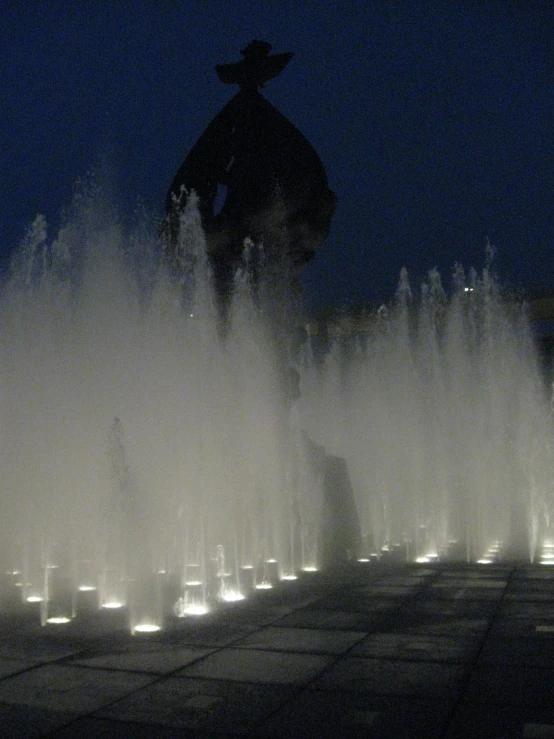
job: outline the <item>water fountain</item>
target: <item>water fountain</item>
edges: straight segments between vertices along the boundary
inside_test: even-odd
[[[316,155],[298,131],[260,96],[255,86],[274,72],[266,43],[254,42],[243,52],[246,60],[221,73],[242,88],[211,125],[225,132],[232,123],[234,153],[222,145],[220,161],[210,159],[202,137],[179,171],[171,189],[164,235],[143,216],[126,227],[113,201],[94,180],[81,190],[55,239],[49,239],[44,218],[36,217],[15,257],[12,272],[0,295],[0,461],[2,470],[0,563],[5,574],[0,591],[0,610],[30,609],[43,624],[64,623],[82,613],[124,614],[133,633],[157,631],[167,620],[202,614],[217,601],[238,599],[336,559],[430,561],[445,558],[487,562],[509,556],[553,563],[552,417],[549,396],[542,384],[531,330],[522,307],[503,300],[487,267],[481,275],[455,270],[453,294],[447,295],[436,272],[432,271],[416,301],[404,272],[395,301],[366,322],[363,333],[336,339],[322,361],[306,342],[298,360],[285,330],[291,326],[287,291],[297,270],[313,253],[327,233],[335,200]],[[278,201],[240,210],[235,197],[237,190],[256,191],[264,167],[252,173],[238,164],[250,155],[252,107],[277,131],[287,131],[305,164],[304,190],[284,168]],[[274,163],[273,134],[255,143]],[[214,210],[220,179],[229,192],[220,213]],[[202,201],[191,188],[191,180],[209,193]],[[300,397],[288,381],[300,372]],[[323,558],[321,542],[338,541]],[[236,137],[236,124],[247,128],[244,137]],[[214,172],[197,166],[212,161]],[[359,518],[364,542],[356,537]]]
[[[154,228],[127,232],[99,190],[83,194],[55,240],[48,241],[44,219],[37,218],[18,253],[15,270],[1,295],[2,469],[2,563],[25,599],[42,603],[42,621],[74,614],[75,604],[66,599],[64,614],[52,593],[66,585],[82,599],[94,592],[101,608],[128,604],[132,627],[162,621],[160,590],[171,590],[179,615],[240,592],[245,573],[251,569],[251,585],[269,584],[268,568],[279,578],[316,563],[317,551],[296,545],[296,540],[316,542],[311,530],[317,523],[316,485],[298,486],[312,475],[293,431],[288,428],[280,378],[266,328],[252,299],[247,277],[238,279],[225,342],[219,341],[217,313],[206,270],[204,238],[196,205],[191,201],[184,213],[183,245],[195,267],[187,276],[186,301],[182,286],[155,256],[161,250]]]
[[[56,239],[49,242],[44,221],[39,217],[28,232],[1,297],[2,467],[2,565],[13,591],[45,623],[62,623],[84,609],[126,607],[132,630],[161,628],[164,618],[200,613],[219,599],[240,597],[317,565],[322,494],[320,477],[307,455],[306,436],[347,460],[366,546],[352,557],[430,561],[438,557],[490,562],[509,557],[552,563],[552,420],[549,394],[542,383],[531,330],[523,306],[503,300],[487,268],[480,274],[455,271],[453,295],[447,296],[437,273],[432,271],[416,301],[404,273],[395,302],[366,322],[366,333],[337,338],[321,363],[305,344],[300,368],[302,392],[290,415],[268,332],[244,274],[238,275],[225,342],[219,340],[217,308],[210,288],[199,214],[193,200],[185,210],[187,249],[196,268],[187,277],[187,301],[178,282],[156,258],[157,235],[144,224],[127,232],[100,190],[81,196]]]
[[[452,294],[447,295],[437,271],[431,271],[419,296],[412,294],[407,273],[403,272],[395,300],[388,310],[384,307],[364,322],[364,332],[337,339],[321,367],[306,357],[301,402],[310,436],[345,457],[354,482],[366,547],[365,555],[429,562],[439,557],[486,563],[506,558],[548,562],[540,548],[552,538],[553,486],[553,422],[550,393],[541,376],[533,335],[523,304],[503,299],[488,266],[480,275],[473,270],[467,277],[460,266],[454,270]]]

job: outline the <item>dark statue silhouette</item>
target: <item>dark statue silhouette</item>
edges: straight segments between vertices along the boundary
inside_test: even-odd
[[[263,282],[265,287],[263,305],[274,339],[284,401],[291,404],[299,395],[299,375],[290,363],[305,335],[299,329],[294,304],[298,273],[313,258],[329,232],[337,198],[328,186],[325,170],[316,152],[298,129],[260,94],[259,88],[282,71],[292,57],[292,53],[270,55],[271,44],[253,40],[241,53],[244,58],[240,62],[216,66],[218,77],[223,83],[239,85],[240,90],[210,123],[180,167],[170,187],[166,202],[166,253],[180,268],[179,239],[180,215],[191,192],[196,193],[225,336],[227,311],[238,267],[243,263],[246,238],[262,250],[264,256],[249,260],[249,274],[254,290]],[[328,455],[323,448],[305,438],[304,449],[322,480],[324,528],[321,533],[320,552],[324,565],[341,563],[359,550],[360,528],[346,465],[341,458]]]
[[[210,123],[180,167],[170,187],[166,202],[168,218],[168,252],[174,252],[178,244],[179,213],[191,191],[196,192],[217,294],[225,304],[232,289],[235,272],[242,257],[244,241],[247,237],[257,244],[263,243],[267,267],[279,261],[281,272],[286,260],[292,276],[310,260],[328,235],[336,200],[334,193],[328,187],[326,174],[318,155],[300,131],[267,101],[258,91],[267,81],[280,73],[292,57],[292,53],[270,55],[271,44],[254,40],[242,52],[243,60],[237,63],[215,66],[219,79],[225,83],[240,85],[240,90]]]

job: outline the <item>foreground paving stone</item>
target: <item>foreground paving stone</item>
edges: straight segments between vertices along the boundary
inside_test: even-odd
[[[38,663],[56,660],[79,652],[82,647],[80,643],[76,644],[71,640],[52,639],[44,630],[24,637],[18,634],[15,626],[14,631],[0,639],[0,658],[18,659]]]
[[[161,645],[180,647],[198,647],[203,648],[224,647],[229,645],[249,634],[254,632],[260,627],[245,623],[239,624],[232,618],[221,617],[215,622],[211,619],[205,622],[200,616],[187,619],[187,623],[183,623],[172,629],[162,633],[156,640]],[[269,620],[271,624],[273,618]]]
[[[358,588],[353,592],[357,595],[368,596],[373,598],[377,597],[402,598],[413,594],[420,589],[420,584],[416,582],[411,584],[402,584],[383,582],[378,582],[372,585],[364,586]]]
[[[273,713],[294,694],[292,689],[276,685],[257,685],[226,681],[193,679],[182,677],[173,677],[156,683],[113,704],[99,712],[98,716],[117,720],[204,731],[245,733]]]
[[[24,661],[15,659],[4,659],[0,658],[0,679],[12,675],[22,672],[36,666],[41,662]]]
[[[550,709],[554,706],[554,683],[552,669],[545,669],[503,665],[499,666],[478,666],[472,673],[463,699],[468,702],[490,705],[502,705],[523,706]]]
[[[209,656],[178,673],[183,676],[222,679],[245,682],[265,683],[302,684],[314,678],[334,661],[332,657],[248,649],[224,649]]]
[[[525,638],[488,638],[479,657],[479,665],[510,665],[515,666],[551,668],[554,664],[554,633],[550,633],[548,638],[537,637],[536,632]]]
[[[503,707],[495,706],[477,707],[463,703],[456,710],[450,722],[444,739],[550,739],[554,736],[554,711],[531,707],[527,708],[509,706]]]
[[[329,610],[337,610],[351,612],[359,612],[365,614],[373,614],[382,617],[395,612],[404,603],[406,598],[405,594],[397,598],[385,597],[375,594],[369,589],[364,589],[365,592],[355,591],[333,593],[325,597],[318,600],[316,605],[318,609]]]
[[[318,573],[237,604],[222,605],[204,617],[178,619],[168,615],[164,631],[146,636],[130,636],[124,615],[87,614],[65,626],[42,629],[26,614],[22,624],[11,614],[0,614],[0,738],[115,739],[238,737],[374,737],[401,739],[469,737],[554,739],[554,568],[484,567],[436,564],[427,567],[371,563],[344,567],[325,576]]]
[[[432,635],[401,634],[395,633],[377,633],[367,637],[353,648],[349,655],[353,657],[369,657],[387,659],[394,659],[424,661],[455,662],[461,663],[473,661],[480,646],[482,639],[473,637],[447,637]]]
[[[27,671],[18,675],[0,681],[0,702],[74,713],[86,713],[91,712],[116,699],[151,682],[152,678],[134,673],[93,669],[53,664],[48,664]]]
[[[459,566],[445,565],[445,569],[441,573],[441,578],[451,578],[469,580],[477,580],[482,579],[484,580],[499,579],[506,581],[513,571],[513,567],[509,566],[503,567],[494,567],[489,565],[485,566],[481,565],[464,565]]]
[[[474,582],[468,581],[463,582],[453,581],[459,584],[453,585],[441,582],[430,585],[425,593],[425,597],[429,599],[435,598],[439,599],[459,601],[499,601],[503,596],[505,585],[503,581],[499,581],[500,588],[495,581],[480,581],[478,580]]]
[[[367,614],[356,612],[311,607],[311,608],[298,610],[285,617],[274,622],[274,626],[301,627],[319,629],[334,629],[367,632],[375,630],[382,623],[382,617],[377,614]]]
[[[502,604],[499,611],[499,616],[502,618],[533,620],[543,620],[547,621],[554,620],[554,612],[553,614],[554,603],[520,601],[507,601]]]
[[[402,612],[403,617],[409,616],[411,613],[423,615],[434,615],[443,618],[461,617],[482,618],[487,618],[493,615],[496,611],[498,605],[494,600],[482,599],[478,599],[474,600],[462,598],[436,598],[432,596],[427,596],[427,591],[422,597],[417,598],[410,602],[411,607],[408,613]]]
[[[394,630],[404,633],[419,634],[425,634],[441,636],[468,636],[479,635],[483,636],[490,626],[490,620],[486,618],[441,617],[435,616],[428,616],[412,613],[398,621],[394,626]]]
[[[33,739],[44,736],[55,730],[75,720],[77,715],[72,713],[35,708],[30,706],[12,705],[0,702],[0,736],[12,739]]]
[[[496,618],[492,624],[490,632],[488,636],[491,638],[511,638],[515,639],[528,638],[540,638],[544,641],[551,639],[554,632],[554,610],[550,615],[550,619],[544,618],[522,619],[510,618]]]
[[[467,669],[460,665],[426,662],[412,662],[404,661],[345,657],[312,684],[314,688],[325,690],[340,690],[357,693],[368,693],[373,695],[418,696],[424,698],[438,698],[446,700],[454,700],[459,696],[464,685]]]
[[[441,737],[453,706],[448,703],[407,699],[401,700],[388,697],[371,697],[341,693],[319,692],[307,690],[282,708],[256,730],[254,737],[291,737],[303,739],[360,739],[368,737],[375,739],[431,739]]]
[[[144,672],[162,675],[172,673],[213,652],[213,649],[190,648],[174,648],[154,649],[148,648],[136,649],[121,653],[107,654],[89,657],[74,657],[69,663],[91,667],[115,669],[125,671]]]
[[[75,721],[61,729],[48,734],[49,739],[178,739],[182,737],[188,739],[206,739],[206,737],[225,736],[221,734],[216,735],[203,732],[198,733],[188,728],[184,728],[128,722],[92,717],[87,717]]]
[[[367,635],[363,632],[339,631],[316,629],[302,629],[287,627],[273,627],[263,629],[235,644],[237,648],[242,648],[280,650],[290,652],[330,654],[339,655],[349,650]]]

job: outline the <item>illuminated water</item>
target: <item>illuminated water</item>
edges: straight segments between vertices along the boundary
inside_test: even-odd
[[[122,226],[111,202],[93,187],[78,198],[58,236],[50,239],[43,218],[36,219],[20,251],[15,274],[2,291],[0,310],[0,466],[2,470],[0,512],[3,532],[0,553],[3,568],[12,573],[23,598],[43,599],[43,622],[57,610],[75,610],[75,605],[60,605],[57,593],[80,587],[80,599],[94,588],[100,605],[112,609],[127,604],[133,629],[163,620],[161,590],[173,592],[174,614],[205,607],[208,600],[239,597],[241,572],[252,567],[252,587],[263,582],[268,560],[278,560],[278,575],[291,574],[316,560],[318,551],[303,549],[305,561],[301,561],[299,539],[313,541],[319,502],[298,489],[298,480],[309,475],[295,430],[290,428],[271,342],[252,300],[246,279],[238,285],[227,342],[219,341],[213,297],[209,288],[203,236],[195,206],[184,215],[182,248],[190,268],[183,287],[156,258],[160,246],[154,228],[138,222],[131,231]]]
[[[21,247],[14,271],[0,294],[0,463],[2,471],[0,563],[7,574],[4,580],[25,607],[36,608],[42,623],[63,623],[83,609],[116,613],[124,608],[134,633],[151,633],[163,626],[165,619],[201,615],[215,602],[236,600],[317,566],[322,494],[319,472],[309,465],[303,434],[348,462],[365,544],[353,557],[432,561],[438,557],[491,562],[509,556],[554,563],[551,400],[540,376],[532,335],[522,307],[502,301],[489,274],[454,275],[454,293],[446,297],[438,273],[431,273],[420,299],[414,300],[404,274],[395,303],[364,324],[364,330],[336,341],[323,361],[315,361],[306,346],[301,361],[301,400],[291,411],[283,396],[277,359],[263,311],[253,303],[247,277],[239,275],[228,336],[221,341],[197,210],[192,205],[183,217],[183,262],[187,267],[180,283],[159,260],[159,239],[147,219],[137,218],[132,229],[123,226],[112,203],[93,186],[75,201],[59,234],[50,239],[43,219],[36,220]]]
[[[403,273],[394,305],[364,324],[364,333],[349,339],[337,339],[323,366],[316,367],[308,356],[305,362],[302,403],[309,433],[313,438],[346,458],[353,481],[366,544],[366,552],[428,562],[439,556],[471,560],[496,561],[502,556],[547,561],[549,540],[554,540],[551,518],[554,511],[554,445],[550,392],[541,376],[532,334],[522,305],[503,301],[488,271],[467,275],[456,269],[452,294],[447,297],[438,274],[432,271],[420,295],[412,295],[407,274]]]

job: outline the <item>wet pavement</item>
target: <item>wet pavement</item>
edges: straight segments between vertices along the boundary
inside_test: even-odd
[[[175,737],[367,737],[401,739],[444,737],[554,739],[554,567],[502,565],[386,565],[382,563],[357,563],[329,574],[307,573],[295,582],[284,582],[243,602],[222,606],[207,615],[168,620],[164,630],[155,634],[130,636],[123,615],[90,612],[65,625],[39,627],[37,616],[5,610],[0,616],[0,737],[112,738]]]

